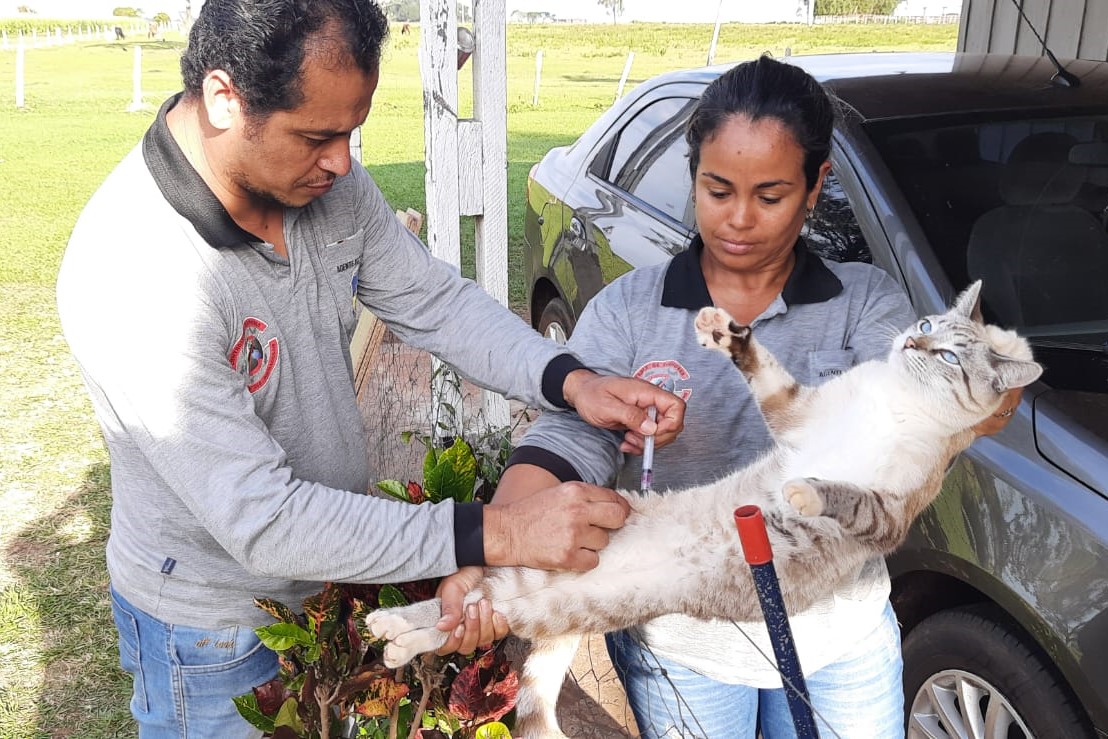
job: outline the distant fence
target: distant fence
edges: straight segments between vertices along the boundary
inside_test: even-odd
[[[14,30],[0,22],[0,49],[7,50],[16,47],[21,44],[27,48],[43,48],[80,42],[97,41],[111,42],[120,39],[115,29],[119,28],[125,38],[139,38],[148,37],[151,26],[147,24],[139,24],[131,22],[122,22],[109,25],[103,24],[61,23],[42,26],[37,25],[28,29],[18,28]]]
[[[913,16],[907,15],[874,15],[868,14],[846,15],[817,15],[814,19],[814,24],[958,24],[960,17],[959,12],[942,14]]]

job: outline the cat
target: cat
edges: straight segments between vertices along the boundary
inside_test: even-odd
[[[754,503],[763,511],[787,610],[792,615],[831,593],[842,578],[856,572],[869,558],[889,553],[901,544],[912,521],[936,496],[952,459],[975,439],[973,427],[998,411],[1005,391],[1032,383],[1042,372],[1024,338],[981,321],[979,281],[967,288],[945,314],[925,317],[895,338],[886,361],[867,361],[817,387],[801,386],[755,338],[750,328],[736,324],[724,310],[704,307],[694,319],[699,343],[727,354],[746,379],[775,441],[774,447],[750,465],[712,484],[658,494],[621,491],[633,507],[624,527],[614,532],[595,569],[580,573],[543,571],[517,567],[489,568],[481,585],[466,601],[487,597],[508,620],[515,635],[532,640],[532,650],[521,671],[515,736],[536,739],[562,737],[553,712],[564,675],[582,635],[622,629],[674,611],[705,619],[761,620],[762,615],[734,524],[733,510]],[[370,613],[366,625],[376,637],[388,640],[383,656],[387,665],[398,666],[445,643],[446,634],[433,627],[441,615],[438,599]]]

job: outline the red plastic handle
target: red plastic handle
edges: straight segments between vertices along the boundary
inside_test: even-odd
[[[738,508],[734,511],[734,517],[746,560],[751,565],[762,565],[772,561],[772,552],[764,520],[759,507],[755,505],[746,505]]]

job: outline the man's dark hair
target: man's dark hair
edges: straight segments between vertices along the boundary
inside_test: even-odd
[[[373,0],[205,0],[190,33],[188,46],[180,62],[186,97],[199,98],[204,78],[211,70],[222,69],[228,73],[250,116],[259,118],[275,111],[293,109],[302,102],[301,69],[305,54],[305,41],[331,21],[341,34],[338,40],[344,43],[349,60],[367,74],[378,70],[383,45],[389,33],[387,19]]]

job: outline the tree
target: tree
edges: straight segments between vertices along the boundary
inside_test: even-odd
[[[623,0],[597,0],[598,4],[603,7],[608,8],[612,14],[613,24],[618,23],[618,19],[622,15],[624,8]]]
[[[171,19],[167,12],[159,12],[153,16],[153,21],[160,25],[168,25],[171,23]]]
[[[127,7],[118,7],[113,9],[112,14],[115,17],[129,17],[136,18],[141,17],[141,11],[139,8]]]
[[[815,0],[814,14],[819,15],[855,15],[859,14],[890,15],[901,0]]]
[[[17,12],[21,14],[37,14],[37,11],[31,7],[26,5],[19,5],[17,8]]]

